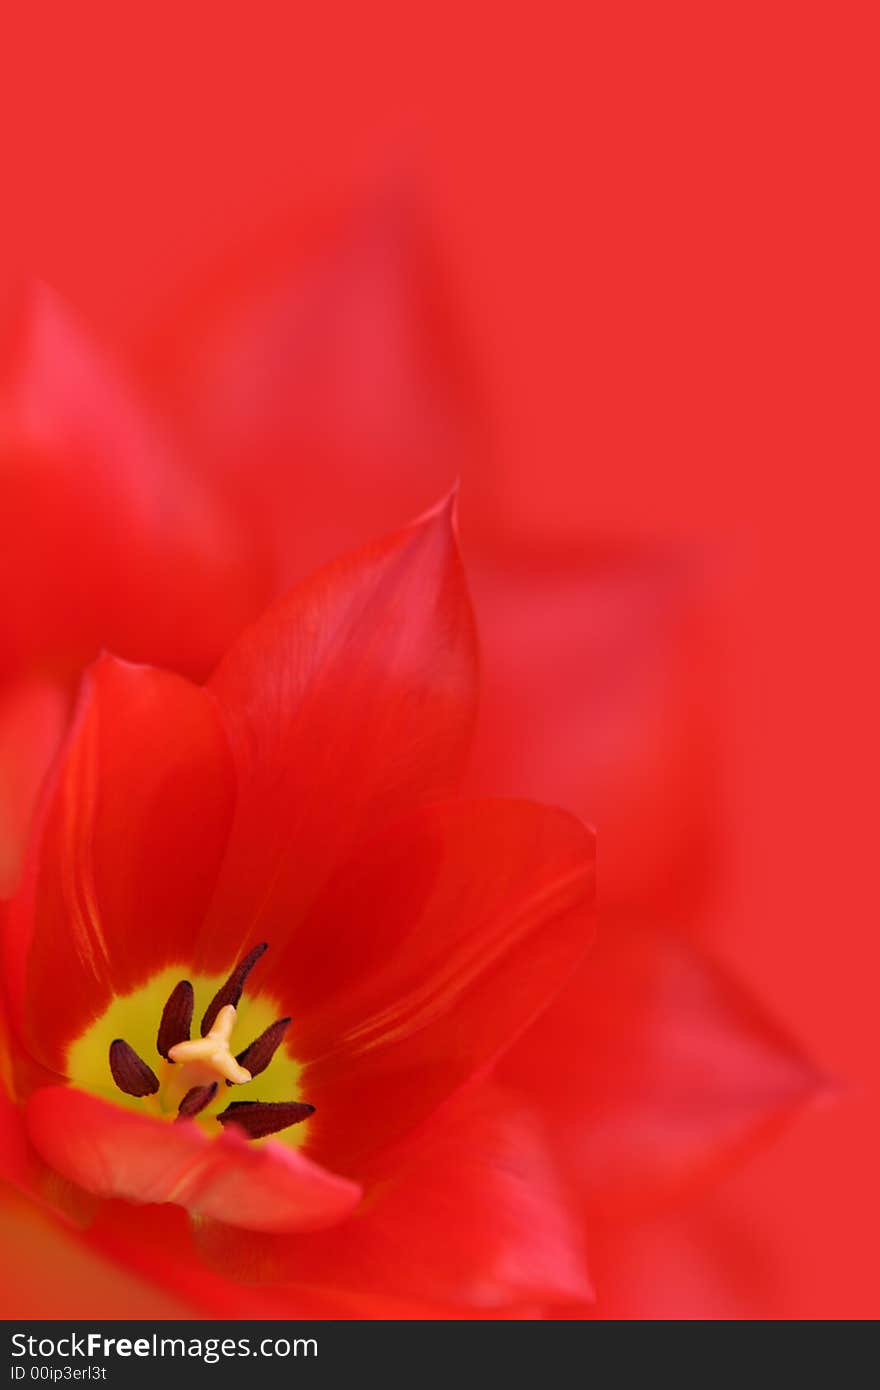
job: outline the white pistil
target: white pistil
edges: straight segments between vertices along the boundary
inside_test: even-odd
[[[251,1080],[251,1073],[237,1062],[230,1050],[230,1041],[236,1018],[236,1007],[232,1004],[227,1004],[220,1009],[211,1029],[205,1037],[176,1044],[169,1049],[168,1057],[175,1063],[200,1063],[220,1076],[235,1084],[243,1084]]]

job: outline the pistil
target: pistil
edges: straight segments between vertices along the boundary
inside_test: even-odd
[[[244,1084],[252,1079],[251,1072],[240,1064],[232,1054],[229,1045],[236,1018],[235,1004],[229,1003],[221,1007],[209,1032],[202,1038],[178,1043],[169,1048],[168,1059],[177,1064],[198,1063],[234,1084]]]

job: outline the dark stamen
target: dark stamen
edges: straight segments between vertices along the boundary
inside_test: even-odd
[[[128,1043],[121,1039],[116,1039],[111,1044],[109,1051],[109,1058],[111,1073],[116,1084],[123,1092],[136,1097],[142,1097],[153,1094],[159,1090],[159,1081],[150,1067],[145,1063]]]
[[[237,1062],[255,1077],[266,1069],[285,1035],[292,1018],[287,1017],[279,1020],[271,1025],[236,1058]],[[227,1080],[227,1086],[234,1084]]]
[[[157,1050],[163,1058],[170,1061],[169,1054],[171,1048],[181,1042],[189,1041],[194,1002],[193,987],[189,981],[181,980],[174,988],[163,1010],[157,1037]]]
[[[249,1139],[258,1139],[275,1133],[309,1118],[316,1111],[312,1104],[293,1102],[269,1102],[245,1101],[232,1103],[216,1117],[222,1125],[233,1124],[242,1128]]]
[[[255,947],[240,961],[224,984],[218,991],[207,1008],[201,1021],[200,1030],[203,1037],[209,1033],[220,1009],[229,1004],[238,1005],[247,977],[257,961],[267,949],[268,943],[263,942]]]
[[[178,1110],[178,1119],[194,1117],[210,1103],[217,1090],[217,1081],[210,1084],[192,1087],[181,1100]]]

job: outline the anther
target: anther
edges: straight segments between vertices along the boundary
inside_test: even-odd
[[[284,1037],[291,1021],[291,1017],[285,1017],[272,1024],[255,1040],[236,1057],[237,1062],[250,1072],[251,1077],[257,1076],[267,1068]],[[227,1085],[233,1084],[227,1080]]]
[[[316,1111],[312,1104],[296,1102],[273,1102],[244,1101],[230,1103],[225,1110],[215,1116],[222,1125],[233,1124],[244,1130],[249,1139],[258,1139],[273,1134],[309,1118]]]
[[[163,1010],[157,1037],[157,1050],[162,1057],[169,1061],[169,1050],[178,1043],[189,1040],[194,1004],[194,993],[192,984],[187,980],[181,980],[174,988]]]
[[[121,1039],[116,1039],[111,1044],[109,1051],[110,1070],[117,1086],[125,1093],[137,1097],[142,1097],[156,1093],[159,1088],[159,1082],[154,1072],[139,1056],[129,1044]]]
[[[268,948],[268,943],[264,942],[256,946],[244,956],[218,991],[208,1006],[202,1018],[200,1028],[202,1037],[206,1036],[211,1030],[219,1012],[226,1005],[238,1005],[247,977],[257,961]]]
[[[218,1084],[216,1081],[207,1085],[195,1086],[188,1090],[181,1101],[178,1108],[178,1119],[192,1118],[202,1111],[211,1101],[216,1093]]]

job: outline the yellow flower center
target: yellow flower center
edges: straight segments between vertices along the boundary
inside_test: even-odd
[[[277,1047],[265,1069],[255,1076],[233,1054],[233,1032],[239,1055],[277,1023],[283,1011],[277,1000],[263,992],[255,997],[245,993],[238,1003],[222,1005],[204,1036],[198,1037],[198,1023],[225,982],[226,976],[192,974],[182,965],[167,968],[128,995],[115,997],[104,1012],[68,1049],[66,1073],[70,1083],[128,1108],[170,1120],[177,1119],[182,1100],[195,1087],[217,1085],[210,1102],[191,1118],[214,1137],[221,1131],[216,1118],[231,1104],[247,1101],[277,1106],[307,1100],[302,1094],[303,1067],[290,1052],[286,1037]],[[193,1036],[170,1047],[166,1059],[157,1050],[157,1031],[168,999],[184,977],[193,983]],[[114,1080],[109,1059],[114,1043],[121,1039],[151,1070],[158,1085],[152,1094],[128,1095]],[[308,1125],[295,1122],[272,1137],[298,1148],[308,1139]]]

